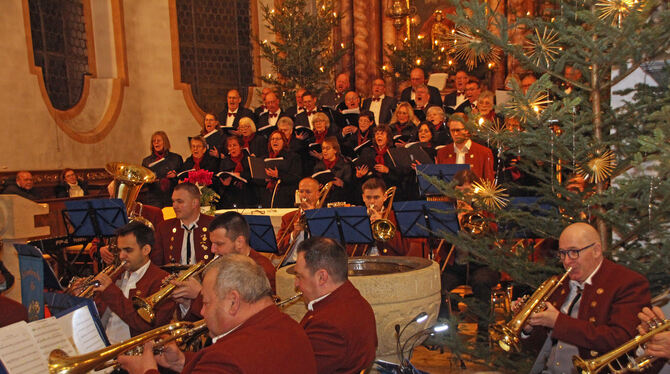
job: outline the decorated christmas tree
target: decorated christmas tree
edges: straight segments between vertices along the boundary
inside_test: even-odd
[[[346,51],[345,46],[333,46],[332,29],[339,24],[340,17],[334,9],[333,0],[316,0],[316,7],[313,11],[308,8],[305,0],[286,0],[281,2],[281,7],[274,8],[261,4],[264,22],[267,29],[275,35],[275,41],[259,40],[261,56],[270,62],[274,72],[261,77],[263,81],[278,88],[282,94],[282,106],[287,107],[295,104],[295,90],[300,87],[319,93],[332,81],[334,68]]]
[[[446,241],[469,253],[473,260],[509,275],[517,289],[526,286],[531,291],[551,275],[565,272],[556,258],[555,243],[562,229],[572,222],[589,222],[600,232],[605,256],[645,275],[650,280],[652,297],[670,286],[670,203],[670,145],[667,138],[670,133],[670,90],[665,60],[670,43],[670,14],[664,1],[571,0],[556,2],[557,6],[543,17],[517,18],[514,25],[504,16],[478,1],[453,2],[457,10],[451,18],[462,32],[470,36],[466,47],[475,57],[500,52],[517,60],[522,67],[540,78],[524,93],[517,81],[512,80],[512,101],[495,109],[506,117],[506,123],[493,123],[471,114],[467,125],[478,141],[490,146],[498,156],[497,185],[480,185],[474,199],[474,209],[492,213],[498,228],[478,235],[462,231],[458,235],[444,234]],[[475,361],[515,373],[531,359],[527,354],[511,355],[490,347],[487,339],[465,345],[462,335],[454,333],[442,343],[457,355],[468,352]],[[470,313],[482,318],[491,318],[490,306],[468,302]],[[509,35],[512,29],[526,30],[524,44],[512,44]],[[517,205],[513,195],[539,198],[529,205]],[[440,184],[447,195],[463,198],[452,186]],[[462,316],[454,317],[453,324],[460,323]]]

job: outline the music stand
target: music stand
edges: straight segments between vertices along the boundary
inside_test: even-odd
[[[114,236],[116,229],[123,226],[128,223],[128,219],[125,205],[121,199],[94,199],[66,201],[62,214],[69,238],[83,237],[89,240],[82,245],[82,248],[70,263],[64,262],[66,272],[71,272],[71,267],[83,252],[88,244],[95,238],[99,238],[101,241],[106,237]],[[99,254],[96,254],[96,259],[99,260]]]
[[[430,181],[428,177],[436,178],[445,182],[448,183],[452,181],[455,174],[462,170],[470,170],[470,164],[421,164],[416,167],[420,196],[439,195],[443,195],[442,191]]]
[[[250,228],[250,232],[249,245],[255,250],[259,252],[272,253],[276,254],[278,252],[275,234],[273,225],[269,216],[253,215],[243,215]]]
[[[306,210],[305,215],[311,236],[321,236],[331,238],[343,244],[368,244],[373,242],[370,220],[365,207],[338,207],[336,208],[327,208]]]

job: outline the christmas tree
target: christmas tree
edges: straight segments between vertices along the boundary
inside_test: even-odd
[[[475,208],[493,212],[498,229],[477,236],[461,231],[458,235],[444,234],[447,241],[466,251],[477,261],[510,275],[516,286],[527,286],[532,290],[551,275],[564,272],[552,251],[538,254],[537,241],[519,240],[524,237],[544,238],[545,242],[557,239],[562,229],[572,222],[587,221],[597,228],[602,239],[605,256],[645,275],[650,281],[653,297],[669,286],[670,214],[670,145],[667,140],[670,129],[670,93],[664,59],[670,46],[670,14],[664,1],[570,0],[557,2],[557,8],[543,17],[517,18],[514,23],[479,1],[454,2],[457,14],[451,17],[459,29],[471,37],[466,46],[474,56],[484,55],[496,48],[519,61],[521,66],[540,77],[526,92],[512,79],[512,101],[495,109],[509,120],[506,126],[470,116],[468,126],[480,142],[488,144],[502,161],[497,171],[499,186],[482,185],[475,199]],[[531,357],[508,354],[489,348],[488,341],[477,344],[464,344],[459,334],[453,334],[443,343],[457,355],[468,352],[475,361],[515,373]],[[506,194],[539,196],[538,202],[525,207],[512,204]],[[532,185],[518,184],[503,175],[507,166],[535,181]],[[524,45],[512,44],[508,34],[513,29],[527,30]],[[490,305],[476,305],[470,309],[481,318],[490,318]],[[616,87],[649,71],[648,79],[631,85],[623,92]],[[451,186],[440,184],[446,194],[463,198]]]
[[[334,48],[332,40],[333,28],[339,24],[340,17],[334,10],[333,2],[329,0],[316,0],[316,10],[312,11],[306,8],[306,0],[284,0],[280,8],[272,8],[261,3],[262,12],[265,25],[275,36],[275,41],[259,40],[261,56],[270,62],[274,72],[261,77],[263,81],[278,88],[282,94],[282,106],[287,107],[295,104],[295,92],[297,88],[303,88],[318,93],[332,81],[334,68],[346,51],[345,46]]]

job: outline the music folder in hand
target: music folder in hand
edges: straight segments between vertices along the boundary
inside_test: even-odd
[[[311,177],[315,179],[322,185],[324,185],[329,182],[335,179],[335,175],[329,168],[325,170],[314,173]]]
[[[243,183],[247,183],[248,181],[240,176],[235,174],[234,172],[227,171],[223,171],[215,174],[216,176],[217,177],[221,179],[225,179],[229,177],[233,177],[233,181],[239,181]]]
[[[268,158],[264,158],[256,157],[252,156],[247,158],[250,167],[251,175],[253,179],[262,180],[269,178],[266,173],[264,169],[272,169],[276,168],[279,169],[283,168],[285,161],[284,157]]]

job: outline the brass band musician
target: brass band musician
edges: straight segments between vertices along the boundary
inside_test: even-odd
[[[531,314],[522,336],[531,347],[542,347],[531,373],[562,372],[573,370],[572,357],[576,354],[585,359],[590,359],[613,349],[632,338],[638,323],[637,312],[650,303],[650,296],[648,282],[642,275],[604,258],[598,231],[587,223],[575,223],[565,228],[559,238],[559,258],[566,269],[573,268],[569,273],[570,282],[564,282],[558,290],[551,295],[546,304],[546,310]]]
[[[307,234],[304,220],[301,217],[305,210],[316,208],[319,197],[319,184],[317,180],[310,177],[302,179],[299,183],[298,193],[300,201],[299,205],[299,209],[290,212],[282,216],[282,221],[281,226],[277,234],[278,241],[277,246],[279,253],[283,254],[295,247],[298,239],[303,240],[307,238]],[[288,255],[288,262],[295,262],[296,253]]]
[[[306,334],[295,321],[279,310],[272,300],[270,284],[262,268],[248,257],[238,254],[225,254],[205,270],[203,281],[203,305],[201,310],[214,344],[195,353],[181,352],[174,343],[167,345],[163,353],[153,356],[153,342],[145,344],[143,356],[120,356],[119,361],[130,374],[158,374],[158,365],[183,373],[272,373],[287,374],[300,373],[309,374],[316,373],[316,366],[313,352]]]
[[[93,298],[100,312],[107,335],[111,343],[124,341],[135,335],[168,323],[172,316],[175,304],[171,301],[161,304],[156,310],[156,320],[151,324],[144,321],[133,308],[132,297],[149,295],[161,289],[162,281],[168,274],[152,263],[149,256],[154,242],[154,233],[152,229],[142,223],[133,221],[117,230],[117,243],[119,250],[119,259],[126,262],[125,269],[117,279],[112,279],[108,274],[101,272],[94,278],[100,285],[93,290],[99,293]]]

